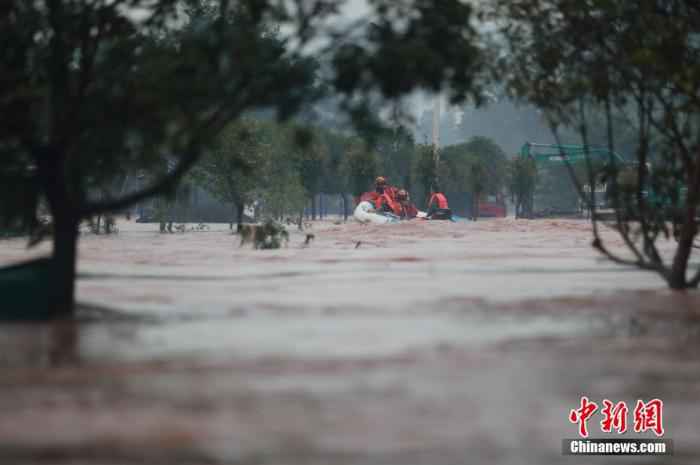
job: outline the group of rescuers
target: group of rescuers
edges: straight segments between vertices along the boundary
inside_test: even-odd
[[[412,202],[407,191],[388,184],[385,177],[380,176],[375,179],[375,190],[372,192],[365,192],[360,198],[360,202],[366,201],[371,203],[377,212],[393,214],[401,219],[414,219],[418,214],[418,210]],[[427,219],[442,220],[449,220],[452,216],[451,211],[448,206],[447,198],[439,189],[437,185],[433,184],[430,189],[430,197],[428,202]]]

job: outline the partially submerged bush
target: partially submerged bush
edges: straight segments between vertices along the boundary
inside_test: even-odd
[[[277,249],[281,247],[283,241],[288,244],[289,239],[289,235],[285,227],[281,224],[271,219],[260,225],[244,225],[240,231],[241,238],[240,247],[247,243],[252,242],[255,249]]]

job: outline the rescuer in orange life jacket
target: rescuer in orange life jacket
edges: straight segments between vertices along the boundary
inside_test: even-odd
[[[384,193],[384,189],[386,185],[386,180],[383,176],[378,176],[375,181],[375,190],[363,193],[360,197],[359,202],[363,202],[366,201],[371,203],[376,207],[376,202],[379,197]]]
[[[401,219],[411,219],[416,217],[418,213],[417,209],[410,201],[410,197],[407,191],[401,188],[396,195],[396,199],[400,205],[401,211],[400,215]]]
[[[366,201],[372,203],[377,211],[388,212],[400,216],[401,212],[401,206],[396,200],[396,188],[387,184],[386,178],[380,176],[375,179],[375,192],[367,192],[362,195],[359,202]]]
[[[431,186],[430,193],[430,198],[428,202],[428,207],[427,216],[429,219],[440,220],[446,220],[451,219],[452,213],[449,208],[446,196],[441,192],[438,186],[434,184]]]

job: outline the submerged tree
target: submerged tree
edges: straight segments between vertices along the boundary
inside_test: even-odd
[[[378,171],[377,155],[367,147],[363,140],[355,139],[348,142],[346,150],[342,170],[347,178],[350,191],[353,196],[358,200],[362,193],[372,186]]]
[[[324,146],[315,134],[311,131],[300,128],[290,128],[292,138],[287,146],[290,150],[294,150],[293,155],[305,194],[311,206],[312,219],[316,220],[316,215],[318,210],[317,197],[321,190],[321,182],[326,151]],[[302,221],[300,217],[299,223],[301,228]]]
[[[302,183],[296,156],[298,147],[294,143],[293,130],[289,127],[271,123],[262,125],[264,132],[264,140],[267,147],[266,156],[259,175],[259,183],[254,192],[255,197],[262,205],[264,216],[281,219],[285,215],[297,216],[303,209],[308,199]]]
[[[440,150],[440,157],[439,176],[441,189],[451,195],[460,195],[467,192],[471,194],[471,203],[468,207],[473,219],[477,218],[479,197],[483,194],[496,195],[503,192],[505,185],[507,166],[507,161],[505,153],[494,141],[486,137],[477,136],[466,142],[444,147]]]
[[[350,204],[349,206],[347,193],[351,190],[348,174],[345,169],[345,163],[352,145],[357,142],[354,137],[345,135],[336,131],[328,130],[323,130],[321,136],[322,142],[326,148],[326,155],[323,169],[322,188],[323,193],[340,195],[341,197],[343,214],[344,220],[347,220]]]
[[[267,160],[270,150],[270,144],[265,141],[261,123],[251,120],[242,119],[226,127],[219,136],[216,144],[202,159],[194,169],[192,175],[198,185],[224,203],[231,205],[236,212],[235,221],[237,225],[237,231],[241,232],[245,205],[251,201],[253,192],[260,183],[263,167]]]
[[[527,218],[532,216],[533,198],[537,177],[537,170],[533,159],[517,157],[510,161],[508,166],[507,179],[508,189],[515,207],[515,218]]]
[[[633,123],[625,128],[626,135],[633,127],[637,140],[633,163],[621,163],[611,155],[603,173],[594,168],[589,156],[586,161],[589,186],[594,186],[602,176],[608,185],[607,194],[615,213],[612,223],[631,253],[631,258],[621,256],[607,247],[599,233],[595,189],[583,190],[572,166],[568,165],[572,178],[593,214],[594,246],[613,261],[658,272],[674,290],[699,286],[700,269],[693,270],[690,261],[694,240],[698,233],[698,207],[700,203],[700,92],[700,4],[691,0],[629,2],[621,0],[598,2],[514,0],[499,2],[500,9],[495,18],[503,20],[501,31],[510,44],[511,52],[506,60],[507,69],[512,71],[509,81],[510,91],[543,109],[558,141],[561,127],[576,128],[586,150],[590,152],[592,118],[601,115],[604,121],[606,145],[612,155],[617,145],[618,125],[626,120]],[[678,241],[672,257],[665,256],[658,248],[659,239],[672,237]]]
[[[479,181],[482,185],[482,190],[486,193],[495,195],[501,192],[505,185],[507,166],[507,158],[505,152],[492,140],[485,137],[477,136],[464,143],[446,146],[441,149],[440,158],[442,169],[445,173],[440,178],[444,180],[443,184],[449,183],[454,185],[455,190],[462,190],[475,181],[470,179],[472,169],[479,171]],[[477,164],[479,168],[472,168]]]
[[[389,178],[393,184],[400,186],[409,192],[413,191],[412,180],[412,168],[415,162],[416,150],[416,146],[412,135],[408,129],[400,124],[396,124],[394,127],[381,130],[377,135],[374,142],[373,147],[381,164],[380,172],[384,176]]]
[[[419,145],[417,147],[413,170],[414,174],[415,182],[421,189],[422,198],[425,198],[426,209],[431,187],[437,184],[438,172],[438,168],[435,161],[435,148],[431,145]]]

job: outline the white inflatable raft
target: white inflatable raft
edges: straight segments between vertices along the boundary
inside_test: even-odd
[[[400,222],[396,216],[387,214],[381,214],[376,212],[373,206],[370,202],[364,201],[359,203],[354,212],[354,218],[358,221],[362,223],[383,224]]]

